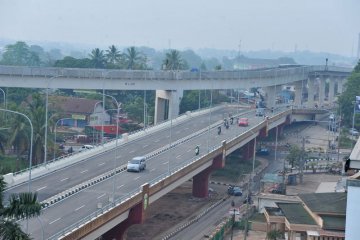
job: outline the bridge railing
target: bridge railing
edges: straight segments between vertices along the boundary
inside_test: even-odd
[[[165,80],[176,80],[187,79],[191,80],[224,79],[256,79],[282,77],[288,77],[301,74],[307,74],[311,72],[322,72],[326,71],[333,72],[343,72],[350,73],[352,69],[343,67],[331,66],[300,66],[284,68],[271,68],[265,69],[243,70],[206,71],[197,72],[183,71],[163,71],[155,70],[151,71],[145,70],[116,70],[94,69],[70,68],[40,67],[12,66],[8,66],[0,65],[0,75],[21,76],[43,77],[48,78],[54,76],[60,76],[63,78],[72,78],[119,79],[127,79],[131,80],[135,79],[152,80],[150,79]]]
[[[66,227],[59,232],[55,234],[48,238],[49,239],[62,239],[60,238],[66,236],[66,234],[82,226],[88,222],[90,222],[96,218],[107,212],[117,206],[127,201],[137,195],[141,193],[141,188],[139,187],[134,190],[118,198],[113,202],[111,202],[100,208],[95,211],[82,219]]]

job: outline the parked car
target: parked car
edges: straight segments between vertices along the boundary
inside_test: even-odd
[[[349,130],[349,134],[354,136],[358,136],[359,134],[358,130],[354,128],[350,128]]]
[[[238,122],[238,126],[248,126],[249,125],[249,121],[248,118],[240,118]]]
[[[270,152],[268,148],[261,148],[257,150],[257,154],[260,155],[265,156],[270,154]]]
[[[240,187],[234,186],[229,186],[228,189],[228,194],[234,196],[242,196],[242,191]]]
[[[128,161],[127,167],[127,171],[129,172],[131,171],[138,172],[142,172],[140,171],[145,170],[146,166],[145,158],[144,156],[140,156],[138,157],[134,157],[132,160]]]
[[[79,149],[78,151],[81,152],[85,150],[91,149],[95,147],[92,145],[84,145],[80,148]]]

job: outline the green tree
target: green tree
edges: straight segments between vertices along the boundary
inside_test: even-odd
[[[166,53],[165,58],[163,61],[164,70],[181,70],[185,69],[185,63],[181,57],[181,55],[179,51],[175,50],[171,50],[171,51]]]
[[[30,50],[29,46],[24,42],[19,41],[14,44],[7,45],[5,46],[5,50],[2,56],[2,60],[1,63],[7,65],[28,66],[39,66],[40,64],[40,59],[37,53]]]
[[[291,145],[290,150],[287,156],[286,155],[286,160],[288,161],[292,168],[295,166],[299,166],[301,159],[304,153],[303,152],[301,148],[296,145]]]
[[[267,239],[272,240],[276,240],[282,238],[283,235],[281,231],[279,230],[272,230],[268,232],[267,235]]]
[[[143,116],[144,102],[142,97],[134,97],[136,98],[132,101],[123,105],[125,112],[127,112],[130,119],[132,119],[140,123],[141,122],[143,122]]]
[[[345,90],[341,95],[339,98],[339,103],[341,111],[341,113],[343,117],[343,123],[348,126],[352,126],[352,120],[354,109],[354,103],[356,96],[360,96],[360,60],[357,65],[354,69],[351,75],[348,79],[345,85]],[[360,117],[359,114],[356,114],[356,118],[355,125],[356,128],[360,127],[359,122]]]
[[[139,51],[134,47],[131,47],[126,49],[126,53],[124,54],[124,58],[126,66],[126,69],[128,69],[132,70],[137,69],[138,66],[141,65],[141,61],[143,60]]]
[[[107,62],[110,67],[111,68],[115,68],[115,66],[119,64],[121,61],[122,56],[119,50],[113,45],[109,46],[109,49],[106,50],[106,54],[105,55]]]
[[[27,219],[41,215],[41,204],[37,200],[37,193],[25,192],[24,193],[12,194],[9,199],[9,203],[5,208],[3,205],[3,193],[5,190],[6,184],[4,180],[3,176],[0,175],[0,235],[0,239],[5,240],[26,240],[31,239],[30,236],[22,231],[19,224],[15,221],[25,218]]]
[[[97,48],[93,49],[90,55],[89,55],[92,62],[94,68],[105,68],[106,61],[105,56],[103,50],[98,49],[100,48]]]
[[[78,59],[75,58],[70,56],[67,56],[62,59],[63,60],[58,60],[54,63],[54,67],[58,67],[77,68],[92,68],[93,66],[93,62],[92,60],[88,58]]]

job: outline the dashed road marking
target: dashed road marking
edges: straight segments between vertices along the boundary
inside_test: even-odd
[[[60,220],[62,218],[58,218],[54,220],[48,223],[50,224],[50,225]]]
[[[128,153],[134,153],[136,151],[134,150],[133,150]]]
[[[105,162],[101,162],[103,163],[98,164],[98,166],[101,166],[105,164]]]
[[[148,146],[148,145],[144,145],[143,148],[149,147]]]
[[[162,164],[165,165],[169,163],[169,161],[165,162]]]
[[[83,205],[79,207],[74,210],[77,211],[84,207],[86,205]]]
[[[157,170],[154,168],[155,169],[151,169],[150,172]]]
[[[124,186],[125,185],[121,185],[116,188],[118,189]]]
[[[136,180],[137,180],[141,177],[139,176],[135,178],[133,179]]]
[[[84,170],[79,173],[84,173],[88,171],[89,170]]]
[[[48,186],[43,186],[45,187],[42,187],[36,190],[37,191],[39,191],[46,188]]]
[[[62,182],[70,178],[65,178],[60,180]]]
[[[106,193],[103,194],[97,197],[97,199],[99,199],[106,195]]]
[[[181,155],[179,155],[176,157],[177,159],[181,157]]]

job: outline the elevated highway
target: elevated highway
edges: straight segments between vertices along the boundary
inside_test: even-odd
[[[254,149],[254,137],[265,137],[269,131],[277,126],[281,127],[288,121],[291,109],[280,112],[276,112],[267,119],[260,117],[254,117],[254,111],[242,113],[244,117],[250,117],[250,127],[240,127],[236,125],[231,125],[229,130],[223,129],[221,134],[217,135],[217,126],[222,125],[223,113],[212,115],[216,120],[208,130],[206,119],[204,124],[205,128],[199,135],[173,147],[147,160],[147,170],[139,174],[134,173],[122,172],[83,190],[45,209],[41,217],[44,225],[44,233],[46,238],[55,239],[66,235],[65,239],[78,239],[83,237],[90,239],[103,235],[109,238],[122,235],[124,230],[130,224],[142,222],[147,207],[151,207],[151,203],[189,179],[193,177],[193,195],[199,197],[206,197],[208,193],[208,180],[210,172],[215,169],[223,167],[225,163],[225,156],[240,147],[243,151],[244,160],[252,157]],[[29,222],[29,228],[33,237],[40,238],[42,234],[41,227],[36,219]],[[200,155],[195,157],[194,150],[195,145],[200,146]],[[112,199],[113,195],[114,179],[116,180],[115,191],[115,204]],[[189,124],[189,128],[195,129]],[[150,137],[149,141],[155,140]]]

